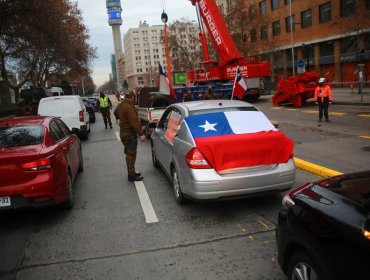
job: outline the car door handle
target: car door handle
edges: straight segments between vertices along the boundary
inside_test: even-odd
[[[63,147],[63,150],[66,152],[70,151],[69,150],[69,148],[67,147]]]

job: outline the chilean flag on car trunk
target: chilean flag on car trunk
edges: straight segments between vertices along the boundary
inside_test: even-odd
[[[184,119],[189,129],[192,134],[197,147],[214,169],[218,172],[224,170],[270,164],[286,163],[293,156],[293,142],[282,133],[275,128],[262,112],[258,111],[232,111],[228,112],[221,112],[198,115],[190,115]]]
[[[242,99],[244,94],[247,90],[247,86],[245,81],[241,74],[241,72],[239,67],[238,65],[235,78],[233,86],[232,98],[231,98],[232,100],[234,95],[235,96],[239,99]]]

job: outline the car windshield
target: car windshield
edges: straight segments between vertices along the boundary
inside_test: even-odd
[[[41,144],[43,140],[44,132],[43,126],[38,125],[36,126],[22,126],[4,127],[0,127],[0,147],[3,148],[16,147],[34,145]]]
[[[225,107],[221,108],[217,107],[217,108],[204,109],[191,111],[190,110],[189,115],[198,115],[212,113],[222,112],[237,111],[257,111],[259,110],[254,107]]]

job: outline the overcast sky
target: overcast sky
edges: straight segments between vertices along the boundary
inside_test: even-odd
[[[110,55],[114,53],[112,34],[111,28],[108,24],[108,18],[105,0],[78,0],[78,4],[83,16],[85,25],[87,26],[91,38],[90,43],[96,48],[98,57],[93,64],[93,80],[98,87],[108,80],[111,72],[110,61]],[[123,22],[121,26],[121,35],[123,41],[124,33],[130,28],[134,28],[139,26],[139,22],[144,20],[150,25],[162,24],[160,17],[164,7],[169,18],[169,23],[177,19],[186,18],[190,20],[196,20],[196,15],[195,8],[189,0],[121,0]]]

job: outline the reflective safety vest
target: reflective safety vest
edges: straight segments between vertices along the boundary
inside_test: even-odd
[[[99,97],[99,106],[102,108],[108,107],[109,105],[108,101],[108,97],[106,96],[103,98]]]

